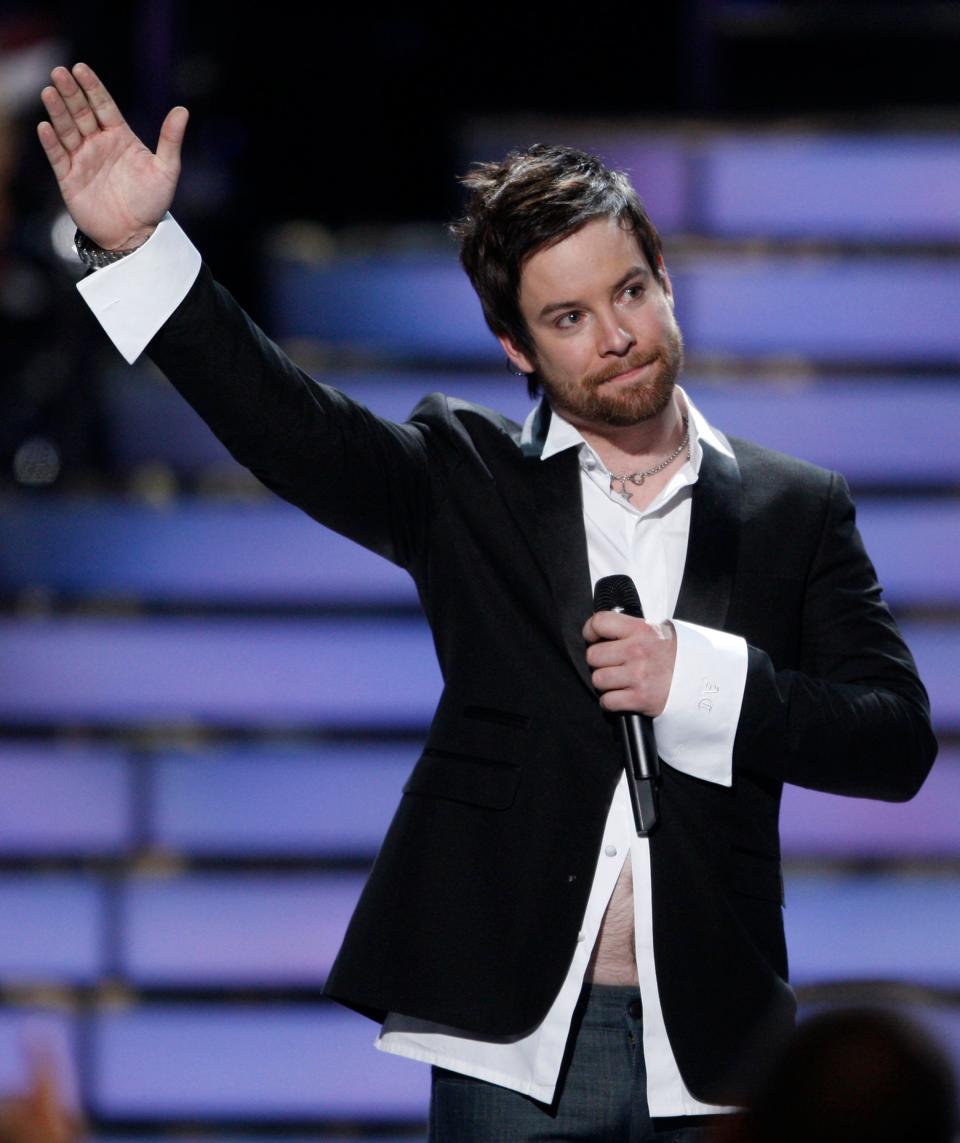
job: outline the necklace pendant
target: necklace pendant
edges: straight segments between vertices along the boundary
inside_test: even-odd
[[[644,471],[619,475],[610,473],[611,491],[616,493],[629,502],[632,498],[632,494],[627,488],[628,482],[636,487],[642,487],[645,483],[646,477],[656,475],[668,467],[682,452],[686,448],[688,461],[690,457],[689,440],[689,424],[687,415],[682,416],[684,432],[681,441],[671,454],[656,465]],[[619,484],[620,488],[615,488],[614,484]]]
[[[632,494],[627,488],[626,484],[628,477],[624,476],[622,477],[611,473],[611,485],[614,492],[629,502],[632,498]],[[619,484],[620,488],[614,488],[613,484]]]

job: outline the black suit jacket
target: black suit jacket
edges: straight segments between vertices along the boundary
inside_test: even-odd
[[[321,521],[410,570],[432,629],[445,684],[437,712],[328,981],[329,995],[378,1019],[389,1010],[491,1036],[523,1034],[542,1020],[565,978],[586,905],[610,800],[622,766],[618,739],[591,686],[580,629],[592,607],[576,450],[543,459],[519,443],[519,427],[491,411],[437,395],[426,398],[403,426],[386,422],[299,371],[251,322],[204,269],[184,302],[150,345],[149,353],[236,456],[271,488]],[[694,493],[688,551],[676,617],[743,635],[750,647],[747,684],[735,746],[733,787],[727,789],[663,767],[660,823],[651,840],[655,957],[665,1023],[685,1083],[703,1101],[730,1103],[744,1098],[740,1061],[792,1022],[795,1001],[787,982],[777,818],[783,781],[841,793],[900,800],[916,792],[935,754],[926,696],[855,529],[852,505],[841,477],[735,439],[735,462],[707,445]]]

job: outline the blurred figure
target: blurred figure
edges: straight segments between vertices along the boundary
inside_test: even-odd
[[[76,1143],[84,1134],[82,1122],[68,1107],[59,1083],[53,1055],[42,1049],[35,1049],[29,1052],[29,1081],[27,1090],[20,1094],[0,1100],[0,1143]]]
[[[822,1013],[801,1024],[761,1089],[750,1115],[740,1122],[725,1124],[717,1143],[919,1143],[950,1143],[957,1127],[957,1095],[951,1068],[943,1052],[923,1029],[899,1015],[881,1010],[852,1009]]]

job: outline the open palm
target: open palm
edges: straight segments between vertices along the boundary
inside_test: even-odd
[[[52,71],[52,84],[40,94],[51,120],[38,125],[38,135],[56,176],[65,204],[77,226],[104,249],[131,249],[145,242],[172,202],[180,171],[180,151],[188,116],[186,109],[178,106],[168,113],[161,130],[155,155],[131,131],[104,85],[89,66],[79,63],[71,70],[61,66]]]

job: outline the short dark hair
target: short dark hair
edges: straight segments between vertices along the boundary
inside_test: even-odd
[[[634,232],[652,271],[662,279],[662,241],[625,173],[608,169],[598,157],[566,146],[536,144],[524,151],[512,151],[500,162],[475,163],[461,180],[468,192],[466,214],[450,227],[460,243],[460,260],[480,300],[486,322],[495,335],[509,337],[527,355],[535,359],[535,345],[519,308],[520,281],[524,263],[535,253],[561,241],[594,219],[613,216]],[[535,374],[527,379],[531,397],[540,390]]]

